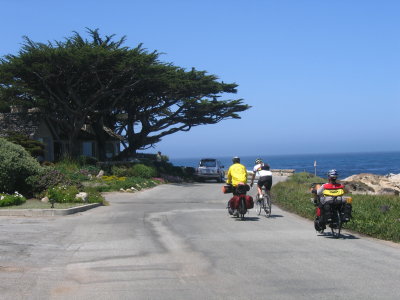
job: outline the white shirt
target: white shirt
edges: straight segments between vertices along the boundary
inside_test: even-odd
[[[272,176],[272,172],[269,170],[263,170],[260,168],[264,165],[262,164],[258,164],[254,166],[253,171],[255,174],[255,176],[263,177],[266,176]]]

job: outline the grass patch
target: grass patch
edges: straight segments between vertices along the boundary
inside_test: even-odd
[[[345,223],[343,227],[372,237],[396,242],[400,242],[400,197],[387,195],[352,195],[353,201],[353,217],[350,222]],[[316,182],[323,182],[327,181],[319,177],[315,177],[308,173],[298,173],[289,178],[288,181],[279,183],[272,188],[273,202],[284,209],[297,214],[310,220],[314,220],[315,207],[311,201],[310,184]]]

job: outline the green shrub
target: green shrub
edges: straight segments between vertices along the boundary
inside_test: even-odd
[[[87,202],[90,203],[105,203],[105,199],[97,189],[93,187],[85,187],[84,192],[88,193],[88,198]]]
[[[97,158],[89,156],[85,156],[83,155],[79,157],[77,161],[81,166],[90,165],[94,166],[98,162]]]
[[[113,175],[120,177],[136,177],[147,178],[151,178],[157,175],[157,173],[156,169],[152,166],[148,166],[143,164],[136,164],[130,167],[120,166],[112,166],[111,170]]]
[[[41,166],[22,146],[14,144],[0,137],[0,191],[8,193],[12,193],[16,191],[23,193],[31,193],[31,186],[26,181],[28,177],[39,174]]]
[[[56,164],[54,168],[63,174],[64,174],[65,178],[71,182],[76,185],[81,183],[83,181],[89,180],[89,175],[96,176],[100,170],[99,168],[93,165],[85,165],[81,166],[79,161],[71,159],[65,158]],[[69,182],[65,184],[70,184]]]
[[[69,186],[61,185],[47,189],[47,197],[52,201],[59,203],[68,203],[81,202],[81,199],[76,199],[76,195],[79,191],[77,187],[75,186]]]
[[[29,152],[31,156],[36,158],[40,156],[44,157],[44,152],[45,146],[43,143],[36,140],[30,139],[29,136],[16,132],[9,131],[8,133],[7,131],[7,136],[5,139],[15,144],[22,146],[25,150]]]
[[[131,176],[130,168],[129,168],[125,166],[115,166],[115,165],[111,167],[111,173],[116,176],[120,177],[124,177]]]
[[[80,170],[81,173],[88,175],[96,176],[99,172],[101,169],[98,167],[94,165],[84,165],[86,166],[82,166]]]
[[[131,168],[133,173],[133,176],[145,178],[151,178],[157,175],[156,169],[154,167],[143,165],[145,164],[136,164]]]
[[[67,179],[65,175],[58,170],[53,167],[43,167],[38,175],[31,176],[27,179],[28,183],[33,187],[33,192],[38,193],[61,184],[66,185],[70,185],[73,183]]]
[[[26,202],[26,198],[17,192],[14,192],[16,193],[10,195],[8,194],[0,194],[0,207],[18,205],[20,205]]]

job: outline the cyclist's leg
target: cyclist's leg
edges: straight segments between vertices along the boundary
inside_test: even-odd
[[[266,176],[266,177],[263,183],[264,185],[265,191],[271,200],[271,194],[270,190],[271,192],[272,182],[272,176]]]
[[[263,190],[262,190],[265,183],[264,178],[265,177],[260,177],[258,180],[257,184],[258,192],[261,198],[262,196],[263,198]]]
[[[262,188],[261,187],[257,185],[257,191],[260,199],[261,197],[262,199],[262,194],[263,196],[262,192]]]

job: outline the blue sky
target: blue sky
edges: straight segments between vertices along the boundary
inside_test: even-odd
[[[99,30],[104,35],[127,36],[126,46],[134,47],[141,42],[146,49],[162,52],[161,60],[189,69],[193,67],[216,75],[225,82],[234,82],[239,85],[237,94],[225,98],[241,98],[253,108],[241,114],[242,119],[223,121],[217,124],[197,127],[188,132],[166,136],[151,152],[160,151],[172,158],[208,156],[258,155],[381,151],[400,151],[400,37],[400,0],[370,0],[251,0],[243,1],[227,0],[201,1],[183,0],[121,1],[88,1],[0,0],[1,11],[0,26],[1,37],[0,56],[17,53],[25,35],[38,42],[61,40],[76,31],[84,35],[86,27]]]

